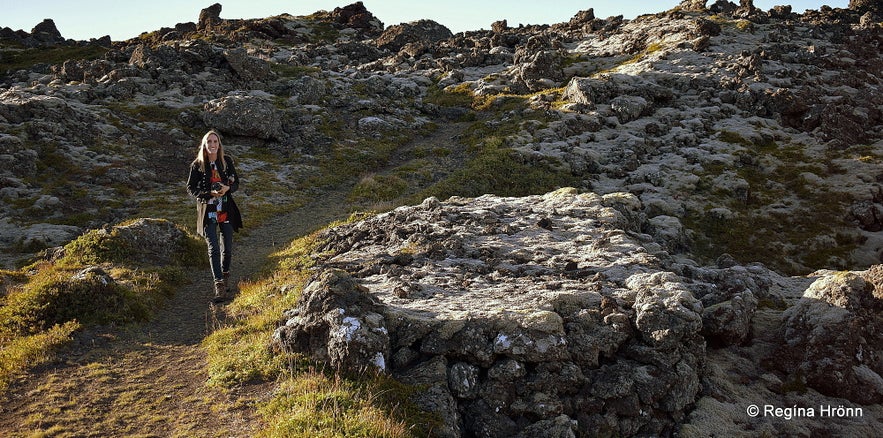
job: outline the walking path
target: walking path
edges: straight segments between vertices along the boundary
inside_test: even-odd
[[[245,437],[254,436],[262,424],[253,406],[270,391],[268,385],[250,385],[229,389],[207,387],[206,353],[200,344],[205,337],[223,324],[222,308],[210,305],[211,277],[208,268],[190,272],[189,283],[179,290],[151,321],[131,328],[114,328],[84,333],[60,361],[35,371],[27,380],[10,388],[9,398],[0,411],[0,436],[28,436],[41,431],[53,436],[176,436],[199,437],[226,436]],[[249,278],[257,274],[271,253],[284,247],[294,239],[345,215],[343,195],[339,193],[327,196],[249,232],[246,237],[234,241],[233,280]]]

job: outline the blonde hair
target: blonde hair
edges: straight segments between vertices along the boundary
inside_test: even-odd
[[[211,128],[202,138],[197,155],[194,163],[198,164],[201,172],[205,173],[206,169],[206,164],[209,160],[207,151],[206,150],[207,142],[210,135],[215,135],[218,139],[219,147],[217,152],[220,163],[221,170],[226,170],[226,162],[225,162],[223,145],[221,139],[221,135],[215,130]]]

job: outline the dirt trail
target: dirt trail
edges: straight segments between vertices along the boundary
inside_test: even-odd
[[[211,285],[209,269],[190,272],[189,281],[150,322],[128,328],[113,328],[87,332],[55,363],[42,367],[12,386],[0,411],[0,436],[80,436],[245,437],[253,436],[263,427],[254,405],[271,392],[269,385],[248,385],[227,390],[207,387],[206,353],[200,344],[205,336],[223,324],[223,311],[210,305]],[[339,188],[290,213],[276,217],[270,222],[236,237],[231,271],[234,282],[257,275],[271,253],[285,247],[294,239],[348,214],[347,188]],[[414,148],[435,145],[456,148],[456,134],[461,133],[465,124],[446,124],[428,137],[416,139],[397,152],[387,167],[391,169],[402,163]]]
[[[52,436],[184,436],[191,437],[228,436],[251,437],[262,427],[253,405],[267,394],[267,388],[255,385],[225,390],[207,387],[206,353],[200,344],[206,335],[223,324],[222,310],[210,305],[211,275],[207,268],[190,273],[190,280],[151,321],[128,329],[108,329],[84,334],[63,358],[63,362],[44,367],[10,389],[8,401],[0,412],[0,436],[30,436],[41,431]],[[273,251],[281,249],[292,240],[346,214],[343,194],[333,193],[279,218],[235,240],[232,272],[235,281],[255,275]]]

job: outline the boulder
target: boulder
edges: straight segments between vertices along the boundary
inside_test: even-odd
[[[84,231],[79,227],[67,225],[43,223],[35,224],[23,227],[13,223],[7,218],[0,218],[0,244],[7,247],[13,245],[25,248],[31,248],[37,250],[66,244]]]
[[[47,18],[33,28],[30,35],[36,40],[42,43],[57,43],[64,42],[65,40],[57,28],[53,20]]]
[[[453,33],[446,27],[434,21],[425,19],[413,22],[390,26],[375,40],[375,44],[381,49],[389,50],[391,52],[396,53],[408,43],[421,43],[432,44],[452,37]]]
[[[679,8],[682,10],[692,12],[703,12],[706,10],[706,6],[707,0],[682,0],[679,5]]]
[[[217,129],[226,134],[256,137],[262,139],[280,139],[284,137],[284,133],[282,129],[282,119],[279,111],[272,103],[261,97],[239,94],[212,100],[206,103],[202,115],[203,122],[208,126]]]
[[[650,103],[642,97],[638,96],[618,96],[610,101],[610,108],[615,114],[620,123],[627,123],[636,120],[645,115],[650,111],[651,107]]]
[[[271,76],[271,72],[269,64],[265,61],[248,55],[245,49],[241,48],[230,49],[224,51],[224,56],[227,62],[239,78],[246,82],[259,81],[265,80]]]
[[[785,348],[791,360],[787,371],[802,376],[807,385],[826,395],[844,398],[860,404],[874,404],[883,402],[883,362],[879,353],[883,350],[883,321],[880,316],[883,308],[883,266],[877,265],[865,272],[825,272],[807,289],[799,302],[784,312],[784,322],[781,334]]]
[[[850,0],[848,6],[849,9],[862,13],[873,12],[871,13],[883,14],[883,3],[879,0]]]
[[[199,16],[197,24],[197,31],[204,32],[211,31],[213,27],[214,27],[222,22],[220,15],[222,8],[222,4],[216,3],[201,10]]]
[[[683,417],[699,392],[699,375],[704,359],[702,303],[689,290],[692,280],[679,276],[621,229],[629,221],[597,195],[564,189],[541,196],[517,198],[434,199],[324,231],[317,272],[294,309],[285,313],[285,322],[273,337],[279,348],[306,352],[334,366],[371,367],[382,357],[386,372],[427,389],[415,398],[424,408],[441,414],[450,436],[536,436],[548,427],[558,436],[591,435],[601,423],[610,426],[615,434],[630,435],[642,430],[662,435]]]
[[[371,35],[379,35],[384,29],[383,23],[373,16],[373,14],[365,8],[362,1],[358,1],[354,3],[343,7],[337,7],[330,13],[335,22],[350,28],[357,29]]]
[[[543,50],[527,54],[520,54],[516,52],[516,58],[520,57],[521,62],[517,69],[516,78],[530,91],[537,91],[551,88],[558,86],[559,82],[565,79],[561,68],[564,58],[562,53],[557,50]]]
[[[390,341],[384,318],[379,312],[379,303],[345,271],[331,270],[322,273],[305,288],[296,308],[286,312],[287,321],[274,335],[275,344],[285,350],[305,353],[324,361],[337,368],[357,371],[367,369],[386,371],[389,358]]]

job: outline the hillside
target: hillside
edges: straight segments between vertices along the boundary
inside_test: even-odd
[[[155,30],[128,41],[64,40],[49,19],[30,32],[0,29],[0,231],[4,307],[43,269],[58,269],[59,247],[136,218],[162,218],[192,233],[192,205],[183,183],[202,134],[217,128],[243,179],[238,199],[246,216],[246,228],[239,238],[242,295],[213,327],[187,329],[186,354],[194,370],[189,382],[215,378],[197,368],[221,336],[199,343],[206,335],[243,327],[260,318],[261,348],[293,362],[306,358],[344,368],[371,368],[380,355],[385,373],[403,382],[429,385],[431,395],[409,398],[441,418],[436,428],[411,424],[409,433],[448,436],[730,435],[835,433],[821,418],[794,423],[742,415],[748,404],[864,407],[863,417],[833,422],[858,434],[881,417],[880,332],[850,325],[834,350],[824,348],[834,319],[879,327],[880,279],[877,266],[883,259],[883,55],[883,5],[878,1],[850,1],[850,8],[792,11],[788,5],[760,11],[749,2],[684,2],[675,9],[629,20],[576,10],[568,23],[512,27],[500,20],[488,30],[455,34],[432,20],[386,26],[359,2],[306,16],[286,15],[250,20],[223,19],[220,3],[200,11],[198,21]],[[187,275],[146,323],[108,328],[109,349],[135,349],[157,325],[208,282],[204,266],[194,270],[165,261],[142,270],[182,269]],[[77,364],[64,377],[87,374],[89,363],[60,355],[12,387],[12,398],[52,383],[54,362]],[[242,403],[258,403],[274,375],[228,380],[227,387],[248,388]],[[360,327],[388,334],[358,347],[333,336]],[[376,212],[302,240],[292,240],[358,210]],[[11,418],[34,417],[39,409],[16,404]],[[208,303],[189,302],[191,316],[208,311]],[[496,344],[504,333],[526,344]],[[342,351],[303,347],[309,345],[343,345]],[[836,318],[819,303],[843,310]],[[114,260],[101,267],[113,276]],[[425,323],[429,314],[442,326]]]

